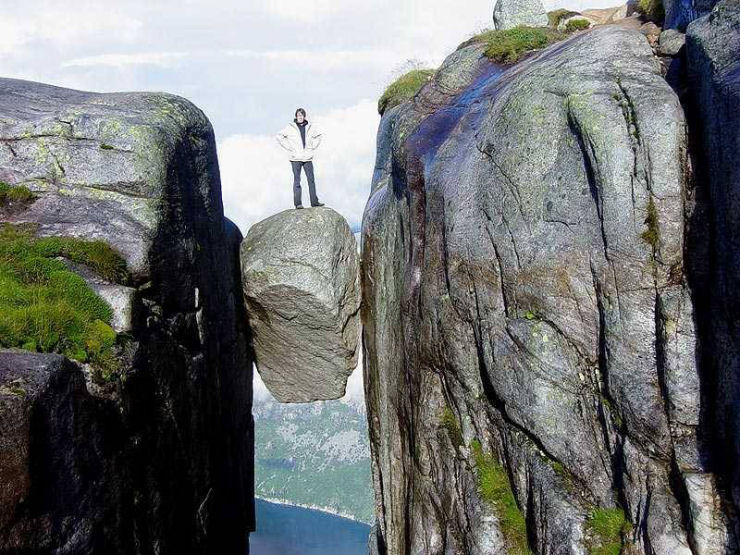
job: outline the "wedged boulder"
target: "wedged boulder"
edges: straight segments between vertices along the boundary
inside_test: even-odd
[[[548,24],[548,17],[541,0],[497,0],[493,13],[493,20],[495,28],[499,30],[509,29],[520,25],[536,27],[546,27]]]
[[[0,521],[0,553],[32,552],[138,554],[244,554],[249,530],[254,527],[251,397],[252,369],[238,266],[239,231],[224,219],[215,141],[210,122],[198,108],[184,98],[162,93],[91,93],[12,79],[0,79],[0,181],[29,187],[36,199],[0,213],[3,223],[30,224],[38,235],[104,240],[124,257],[131,275],[125,284],[111,284],[82,268],[74,268],[114,308],[113,324],[126,351],[108,383],[94,383],[87,371],[69,373],[72,390],[47,389],[48,403],[63,402],[70,390],[81,399],[92,395],[91,405],[114,405],[110,421],[90,437],[94,449],[98,436],[103,447],[81,465],[70,467],[70,481],[81,495],[68,498],[45,497],[42,504],[15,503],[16,521]],[[77,443],[59,441],[48,449],[59,464],[77,458]],[[31,483],[51,483],[53,467],[32,463]],[[36,551],[36,538],[63,528],[48,551]],[[70,417],[84,423],[87,401],[67,409]],[[67,540],[90,547],[81,551]],[[81,507],[68,508],[82,498]],[[1,543],[12,536],[14,544]]]
[[[360,293],[359,288],[359,260],[356,241],[345,219],[330,208],[314,208],[301,210],[286,210],[252,226],[241,246],[242,281],[258,371],[269,390],[280,402],[305,402],[340,398],[344,395],[347,379],[357,364],[358,357]]]
[[[706,500],[717,490],[702,433],[704,377],[694,307],[696,274],[706,261],[696,234],[703,229],[687,172],[686,122],[679,99],[661,76],[660,67],[645,37],[638,31],[604,25],[564,41],[508,69],[496,68],[471,49],[456,51],[414,99],[385,113],[380,125],[376,170],[363,221],[362,266],[364,367],[380,541],[393,554],[495,553],[524,552],[576,554],[612,549],[636,554],[687,555],[700,552],[697,545],[716,545],[710,553],[734,552],[723,543],[727,531],[723,503]],[[618,524],[612,537],[598,536],[598,522],[606,514]],[[521,512],[502,512],[508,484]],[[453,74],[454,87],[440,88],[446,80],[441,72]]]

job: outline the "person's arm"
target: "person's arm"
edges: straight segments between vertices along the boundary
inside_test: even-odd
[[[322,140],[323,134],[319,131],[313,131],[312,129],[312,133],[313,143],[312,150],[316,150],[319,146]]]
[[[293,151],[288,138],[287,129],[284,129],[276,134],[276,139],[280,146],[289,152]]]

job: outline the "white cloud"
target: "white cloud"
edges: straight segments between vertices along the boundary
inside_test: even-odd
[[[65,6],[58,2],[44,0],[12,8],[3,7],[3,17],[0,21],[0,55],[14,54],[19,49],[35,43],[43,44],[45,48],[68,46],[98,39],[119,42],[129,42],[135,40],[143,26],[141,21],[127,14],[125,8],[106,3],[87,1],[76,1],[73,5]]]
[[[320,200],[344,215],[354,228],[359,224],[369,189],[375,155],[375,136],[379,120],[375,101],[364,100],[354,106],[334,110],[314,116],[309,112],[309,119],[324,132],[324,138],[314,161],[318,196]],[[245,233],[251,225],[277,212],[293,206],[291,167],[285,152],[272,135],[237,135],[225,138],[218,146],[225,212]],[[308,193],[304,175],[302,175],[304,204],[308,204]],[[287,121],[275,121],[275,133],[284,126]]]
[[[268,14],[289,20],[300,22],[313,22],[342,13],[354,13],[358,7],[365,7],[369,4],[378,3],[377,0],[332,0],[272,0],[270,1],[261,3],[262,7]]]
[[[253,365],[253,403],[273,402],[277,402],[277,401],[268,390],[261,377],[256,367]]]
[[[188,54],[183,52],[147,52],[143,53],[123,54],[106,54],[77,58],[63,62],[61,67],[81,67],[104,66],[119,67],[141,65],[146,65],[162,67],[171,67],[188,56]]]
[[[298,70],[329,72],[340,70],[352,69],[358,66],[377,66],[381,68],[388,68],[397,58],[397,54],[391,51],[366,49],[368,50],[341,50],[335,51],[315,50],[290,50],[268,51],[244,50],[232,50],[224,53],[230,56],[290,65]]]
[[[364,403],[364,383],[363,358],[362,350],[360,350],[358,367],[353,371],[348,380],[345,396],[341,399],[343,403],[354,404]]]

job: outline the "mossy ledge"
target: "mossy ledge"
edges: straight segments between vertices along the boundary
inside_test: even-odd
[[[545,48],[568,37],[568,34],[552,28],[519,26],[511,29],[503,30],[489,30],[475,36],[463,44],[468,44],[477,42],[486,44],[485,55],[494,62],[506,64],[514,64],[520,60],[529,52]]]
[[[6,182],[0,181],[0,209],[16,204],[27,204],[32,202],[37,197],[25,186],[12,186]]]
[[[526,524],[525,519],[515,499],[506,471],[502,465],[497,462],[492,454],[484,453],[481,443],[477,440],[473,440],[470,445],[473,453],[479,493],[482,499],[491,505],[498,519],[500,528],[507,545],[507,553],[511,555],[531,555],[531,551],[528,546]]]
[[[415,69],[404,74],[388,86],[381,97],[378,102],[378,111],[381,116],[388,110],[405,102],[412,99],[421,88],[425,84],[431,79],[435,72],[433,69]]]
[[[90,362],[103,379],[111,379],[117,370],[115,350],[117,335],[110,325],[113,314],[111,307],[90,288],[82,277],[70,270],[61,258],[87,266],[110,282],[122,283],[128,280],[125,261],[110,247],[102,241],[87,241],[66,237],[39,238],[35,234],[34,226],[3,224],[0,228],[0,346],[7,348],[19,348],[36,352],[56,352],[80,362]]]

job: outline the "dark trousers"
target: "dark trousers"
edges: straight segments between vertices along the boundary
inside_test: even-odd
[[[311,205],[315,205],[319,203],[316,193],[313,165],[312,161],[303,162],[299,161],[291,161],[294,178],[293,186],[294,198],[294,205],[297,206],[302,204],[302,196],[300,180],[301,180],[301,168],[303,168],[307,178],[309,189],[309,193]]]

